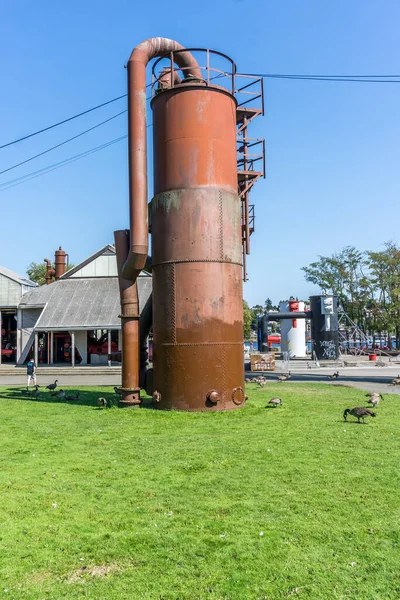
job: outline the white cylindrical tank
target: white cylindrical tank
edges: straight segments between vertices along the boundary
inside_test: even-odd
[[[288,353],[289,357],[306,357],[306,319],[283,319],[281,322],[281,350]],[[290,301],[280,302],[279,308],[281,312],[304,312],[305,307],[305,303],[297,301]]]

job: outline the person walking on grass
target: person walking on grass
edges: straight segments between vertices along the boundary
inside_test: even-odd
[[[27,371],[28,383],[27,381],[28,386],[32,384],[32,385],[36,385],[36,367],[35,363],[33,359],[32,360],[31,358],[27,364]]]

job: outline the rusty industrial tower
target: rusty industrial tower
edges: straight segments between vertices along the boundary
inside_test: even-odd
[[[146,388],[159,408],[185,410],[226,410],[244,406],[244,381],[242,279],[246,280],[246,257],[250,251],[250,236],[254,229],[254,207],[249,204],[249,190],[265,171],[264,142],[248,136],[248,127],[252,120],[263,113],[263,79],[237,74],[233,60],[218,52],[201,49],[184,49],[179,43],[163,38],[153,38],[142,43],[134,49],[128,62],[129,176],[130,202],[130,229],[115,232],[121,299],[122,339],[122,405],[140,405],[140,384],[144,386],[145,340],[151,327],[153,331],[153,374],[147,378]],[[147,192],[146,108],[146,66],[152,58],[158,58],[152,68],[152,94],[154,177],[154,197],[149,204]],[[140,319],[136,278],[143,268],[151,269],[153,281],[152,305]],[[148,256],[148,235],[150,231],[152,256]]]

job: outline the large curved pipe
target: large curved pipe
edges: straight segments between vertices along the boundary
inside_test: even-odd
[[[130,228],[130,248],[129,253],[122,268],[122,277],[134,282],[146,263],[148,252],[148,215],[146,126],[146,66],[151,59],[184,49],[182,45],[170,39],[157,37],[149,39],[138,45],[133,51],[129,59],[127,67],[128,73],[128,120],[129,174]],[[197,62],[188,50],[174,54],[174,60],[178,66],[183,69],[184,78],[195,78],[202,79],[201,72]]]
[[[162,91],[162,90],[171,88],[174,85],[178,85],[181,83],[181,79],[177,71],[173,71],[171,74],[171,68],[168,67],[163,69],[158,78],[158,86],[157,91]]]

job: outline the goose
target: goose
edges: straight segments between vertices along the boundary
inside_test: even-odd
[[[118,388],[115,385],[114,390],[117,395],[121,395],[122,397],[123,393],[122,389]]]
[[[371,398],[374,397],[378,397],[383,400],[384,399],[382,395],[378,392],[369,392],[365,394],[365,397]]]
[[[107,407],[107,400],[103,397],[99,397],[97,401],[98,406],[102,408]]]
[[[397,378],[393,379],[391,383],[393,385],[400,385],[400,377],[398,374]]]
[[[273,406],[275,408],[282,405],[282,400],[280,398],[276,397],[275,397],[271,399],[268,404]]]
[[[56,397],[62,399],[60,398],[65,398],[66,395],[64,390],[60,389],[55,395]]]
[[[80,396],[78,391],[78,393],[75,396],[71,395],[65,396],[66,400],[78,400]]]
[[[278,376],[277,380],[280,382],[282,382],[286,381],[291,378],[291,374],[289,370],[288,374],[283,374],[279,376]]]
[[[378,395],[376,396],[372,396],[368,399],[367,403],[372,405],[375,407],[377,407],[378,406],[381,399],[384,400],[384,399],[382,396]]]
[[[333,379],[337,379],[339,376],[339,372],[337,371],[331,375],[328,375],[328,379],[333,380]]]
[[[46,389],[49,389],[50,391],[54,391],[57,386],[58,380],[55,380],[55,382],[46,386]]]
[[[358,423],[360,423],[360,419],[362,419],[363,423],[365,423],[364,419],[369,416],[374,417],[376,417],[376,413],[372,411],[367,408],[360,407],[356,407],[352,409],[346,409],[343,414],[344,420],[347,421],[347,415],[350,414],[354,416],[358,419]]]
[[[38,388],[40,387],[39,385],[35,385],[34,388],[36,389],[29,389],[28,385],[23,391],[22,389],[22,393],[29,396],[36,395],[38,394]]]

